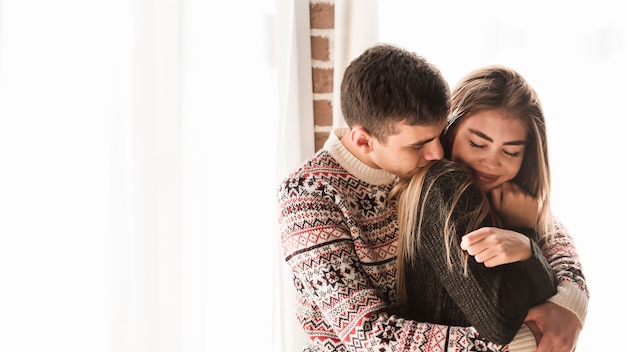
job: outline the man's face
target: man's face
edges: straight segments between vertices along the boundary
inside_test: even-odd
[[[443,158],[443,149],[439,137],[445,125],[445,121],[438,125],[428,126],[411,126],[403,123],[399,123],[395,126],[398,133],[387,137],[386,143],[380,143],[379,139],[372,138],[372,150],[370,154],[371,160],[381,168],[397,176],[403,177],[413,175],[432,162]]]

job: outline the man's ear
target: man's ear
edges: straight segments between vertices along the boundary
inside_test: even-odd
[[[356,126],[351,129],[350,133],[350,137],[353,145],[357,147],[361,153],[366,154],[372,151],[372,141],[374,137],[361,126]]]

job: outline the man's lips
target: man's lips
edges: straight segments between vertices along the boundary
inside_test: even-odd
[[[500,176],[483,173],[476,170],[472,170],[474,171],[475,178],[480,182],[484,184],[489,184],[495,182],[499,177]]]

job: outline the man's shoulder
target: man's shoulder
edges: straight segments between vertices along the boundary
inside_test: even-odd
[[[297,167],[290,172],[287,176],[283,178],[281,184],[293,180],[308,178],[318,174],[332,175],[344,171],[343,167],[336,160],[327,150],[323,149],[310,157]]]
[[[335,178],[340,177],[341,174],[345,174],[345,170],[327,150],[322,149],[305,161],[298,167],[291,171],[280,183],[278,187],[279,193],[289,192],[297,189],[301,190],[312,187],[318,187],[320,183],[326,183]]]

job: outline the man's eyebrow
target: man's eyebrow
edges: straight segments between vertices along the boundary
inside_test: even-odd
[[[472,128],[468,129],[471,133],[477,136],[490,142],[493,142],[493,139],[482,132],[477,130],[471,129]],[[515,140],[513,141],[509,141],[502,144],[505,145],[516,145],[514,146],[521,145],[526,145],[528,141],[524,140]]]
[[[431,138],[423,140],[410,144],[411,147],[417,147],[422,146],[436,139],[438,137],[434,137],[432,138]]]

